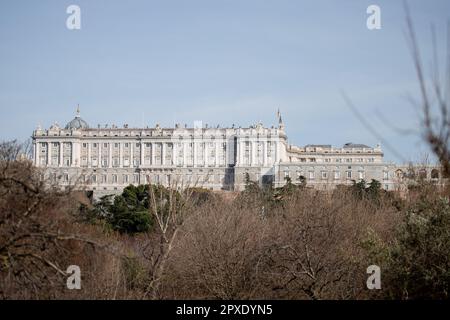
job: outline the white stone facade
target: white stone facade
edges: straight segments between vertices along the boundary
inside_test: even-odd
[[[158,124],[153,128],[130,128],[126,125],[121,128],[115,126],[93,129],[81,118],[78,111],[77,116],[64,128],[54,125],[47,130],[37,129],[33,132],[34,162],[37,167],[45,168],[47,177],[63,186],[76,182],[79,187],[93,192],[97,197],[106,194],[117,193],[130,184],[141,184],[154,183],[169,186],[198,186],[214,190],[242,190],[245,185],[245,177],[248,172],[251,180],[261,183],[272,183],[276,186],[282,186],[289,176],[294,184],[299,182],[301,176],[306,177],[307,184],[322,189],[332,188],[340,184],[346,184],[363,179],[367,181],[374,179],[379,180],[385,189],[393,189],[397,167],[383,162],[383,153],[380,146],[372,147],[350,143],[339,149],[328,145],[310,145],[299,147],[288,144],[281,116],[278,114],[278,127],[264,128],[261,123],[245,128],[219,128],[197,127],[193,128],[177,125],[173,128],[161,128]]]

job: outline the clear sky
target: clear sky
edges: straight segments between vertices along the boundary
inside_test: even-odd
[[[408,92],[416,96],[417,84],[404,34],[405,18],[402,1],[396,0],[307,0],[176,0],[153,1],[143,0],[38,0],[0,0],[0,140],[27,139],[39,123],[45,128],[56,122],[63,126],[73,118],[78,102],[83,118],[92,126],[108,124],[139,126],[190,124],[198,119],[211,125],[232,126],[248,126],[260,121],[269,126],[276,123],[276,109],[281,109],[290,142],[297,145],[314,144],[331,144],[340,146],[347,142],[375,145],[378,141],[351,112],[341,95],[341,89],[346,92],[360,111],[406,160],[419,160],[426,151],[418,135],[404,135],[392,127],[416,130],[418,126],[417,112],[406,98]],[[435,23],[439,40],[444,44],[446,23],[450,16],[450,0],[416,0],[409,3],[426,64],[430,63],[431,49],[430,24]],[[381,30],[368,30],[366,26],[366,9],[371,3],[381,6]],[[66,25],[66,7],[76,3],[81,9],[81,30],[67,30]],[[385,148],[387,161],[403,162]]]

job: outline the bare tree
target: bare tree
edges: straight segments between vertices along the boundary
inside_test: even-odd
[[[166,188],[159,185],[149,185],[148,188],[150,204],[148,209],[156,222],[156,230],[152,238],[159,238],[158,243],[150,242],[148,246],[152,246],[150,252],[144,255],[150,264],[149,272],[150,276],[149,282],[144,293],[144,299],[148,296],[152,299],[157,299],[159,296],[159,289],[168,259],[176,243],[179,230],[183,225],[186,217],[192,210],[192,203],[191,199],[196,186],[199,184],[199,180],[195,181],[194,187],[189,187],[182,183],[179,188],[179,181],[175,180]]]
[[[438,47],[435,30],[433,25],[431,31],[433,56],[432,67],[431,84],[426,78],[416,34],[408,6],[405,4],[407,29],[406,35],[413,61],[420,90],[420,100],[419,104],[421,111],[421,120],[424,138],[430,146],[433,152],[439,160],[446,178],[450,176],[450,150],[449,146],[450,132],[450,114],[449,110],[450,106],[450,22],[447,27],[446,67],[444,73],[444,79],[442,82],[442,74],[438,57]]]
[[[105,244],[90,232],[89,228],[74,224],[71,214],[76,206],[71,195],[72,188],[62,189],[44,178],[44,174],[32,164],[31,160],[21,157],[23,146],[15,142],[0,143],[0,262],[0,297],[7,298],[60,298],[68,294],[65,287],[67,274],[66,269],[70,264],[89,265],[95,260],[95,253],[98,248],[106,248]],[[86,279],[88,279],[89,270],[84,270]]]

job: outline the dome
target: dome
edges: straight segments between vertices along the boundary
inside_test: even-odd
[[[78,107],[76,117],[66,125],[65,129],[77,130],[78,129],[88,129],[89,127],[88,123],[81,118],[79,109]]]

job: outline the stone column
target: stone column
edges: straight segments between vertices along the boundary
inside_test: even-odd
[[[245,160],[245,147],[246,141],[242,141],[240,147],[240,163],[242,167],[245,163],[244,158]]]
[[[109,146],[109,168],[112,168],[112,144],[110,141]]]
[[[208,156],[209,158],[208,151],[208,146],[209,142],[205,141],[204,144],[204,166],[205,168],[208,167]]]
[[[99,142],[95,142],[97,143],[98,151],[97,167],[102,167],[102,144]]]
[[[92,167],[91,156],[91,143],[87,143],[87,164],[88,168],[91,168]]]
[[[144,156],[145,152],[144,150],[145,144],[142,140],[140,143],[140,167],[144,166]]]
[[[51,142],[47,142],[47,166],[51,166],[51,155],[52,157],[51,151],[51,147],[52,149],[51,144],[52,144]]]
[[[193,167],[197,167],[198,163],[197,155],[198,151],[198,143],[196,138],[194,138],[193,147]]]
[[[59,143],[59,167],[62,167],[63,165],[63,159],[64,147],[63,149],[64,144],[61,140]]]
[[[177,141],[173,141],[172,144],[172,161],[174,166],[177,166],[178,164],[178,143]]]
[[[163,142],[161,144],[161,165],[164,166],[165,166],[166,160],[165,162],[166,148],[166,144],[167,143]]]
[[[155,166],[155,158],[156,146],[157,144],[153,142],[152,144],[151,142],[151,165],[154,166]]]
[[[76,143],[72,142],[70,143],[71,151],[71,167],[74,167],[75,165],[75,158],[76,160],[75,155],[76,151],[75,144]]]
[[[267,167],[267,141],[266,139],[263,143],[263,166],[266,167]]]
[[[274,162],[276,163],[280,162],[278,160],[279,153],[278,150],[279,146],[279,142],[278,141],[274,142],[275,144],[275,149],[274,147],[275,152],[274,157]]]
[[[129,167],[132,168],[134,167],[134,146],[135,142],[133,141],[131,141],[130,148],[130,152],[129,163],[130,161]]]
[[[124,152],[123,148],[124,146],[122,142],[119,142],[119,167],[122,168],[123,168],[123,158]]]
[[[237,139],[236,141],[236,147],[234,148],[233,146],[233,153],[234,151],[235,150],[236,150],[235,161],[235,166],[238,166],[240,163],[240,143]]]
[[[219,151],[219,145],[221,145],[221,143],[216,140],[215,143],[215,167],[218,167],[220,162]]]
[[[186,167],[187,167],[187,142],[183,142],[183,166]]]

